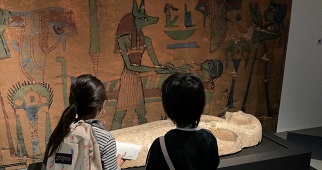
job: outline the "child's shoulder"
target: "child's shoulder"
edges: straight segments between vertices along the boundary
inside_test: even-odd
[[[205,132],[205,133],[213,135],[213,133],[208,129],[201,129],[201,131]]]
[[[212,132],[208,129],[201,129],[202,132],[206,134],[206,136],[212,140],[213,142],[217,142],[216,138]]]

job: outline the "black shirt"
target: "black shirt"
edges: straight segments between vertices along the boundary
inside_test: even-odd
[[[170,158],[176,170],[214,170],[218,168],[219,162],[218,148],[216,139],[210,131],[203,129],[191,131],[181,130],[177,129],[173,129],[166,133],[165,138],[165,144]],[[157,137],[152,144],[149,151],[146,163],[146,170],[165,170],[169,169],[162,152],[159,140]]]

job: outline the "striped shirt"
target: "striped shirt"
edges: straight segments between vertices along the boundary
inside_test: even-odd
[[[95,136],[99,145],[100,154],[101,156],[102,166],[104,170],[120,170],[118,167],[117,163],[116,150],[116,145],[115,138],[112,136],[113,135],[106,130],[104,130],[93,126],[93,130],[95,134]]]

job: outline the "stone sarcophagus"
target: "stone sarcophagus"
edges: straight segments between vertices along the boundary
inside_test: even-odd
[[[261,142],[262,136],[262,127],[260,121],[254,116],[250,114],[246,114],[241,111],[236,112],[226,112],[224,118],[214,116],[204,115],[201,118],[199,125],[200,128],[204,128],[210,130],[215,136],[217,140],[219,155],[226,155],[235,153],[240,151],[244,148],[254,146]],[[169,120],[160,120],[158,121],[152,122],[141,125],[121,129],[117,130],[111,131],[117,141],[131,143],[141,145],[143,146],[136,160],[127,161],[123,164],[122,168],[145,166],[145,162],[148,152],[150,146],[154,140],[160,136],[164,135],[170,130],[176,128],[174,124]]]

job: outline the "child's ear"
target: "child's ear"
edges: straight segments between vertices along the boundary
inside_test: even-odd
[[[96,116],[100,115],[103,111],[104,114],[105,110],[104,107],[106,103],[106,100],[105,100],[101,107],[99,109]]]

